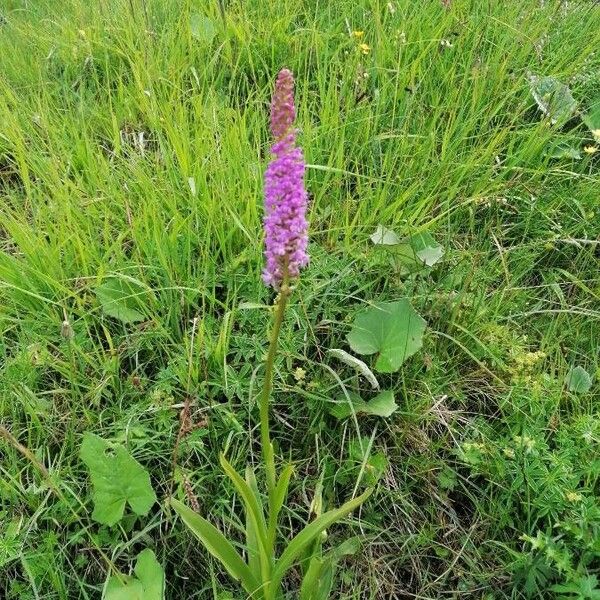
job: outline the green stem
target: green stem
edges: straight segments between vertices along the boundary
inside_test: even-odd
[[[278,340],[288,299],[291,291],[286,277],[282,284],[276,306],[273,327],[271,332],[269,348],[265,366],[265,377],[260,402],[260,418],[261,440],[263,459],[265,464],[269,499],[272,500],[276,484],[276,473],[273,447],[270,438],[269,415],[269,401],[273,385],[273,378],[274,362],[278,346]]]

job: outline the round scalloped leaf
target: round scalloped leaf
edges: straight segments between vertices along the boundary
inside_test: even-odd
[[[593,102],[586,112],[586,113],[583,117],[583,121],[588,127],[596,143],[600,143],[600,97]]]
[[[376,229],[374,233],[370,237],[374,245],[395,245],[400,243],[400,239],[398,235],[393,231],[386,228],[379,224]]]
[[[409,238],[409,243],[415,252],[417,257],[427,266],[431,267],[441,260],[445,252],[443,247],[437,242],[429,232],[423,232],[414,235]]]
[[[349,343],[353,351],[359,354],[366,355],[379,354],[374,368],[380,372],[389,373],[397,371],[406,359],[416,353],[422,347],[422,339],[426,326],[426,322],[414,309],[406,298],[395,302],[375,304],[360,312],[355,318],[352,329],[347,337]]]
[[[391,416],[398,408],[392,390],[386,390],[381,392],[367,403],[356,393],[350,391],[349,398],[343,395],[330,409],[330,414],[339,419],[344,419],[350,416],[354,413],[358,415],[362,414],[383,417],[385,418]]]
[[[109,580],[103,600],[163,600],[164,594],[164,572],[161,565],[157,560],[153,551],[147,548],[138,554],[136,565],[134,571],[136,577],[122,575],[118,576],[114,575]]]
[[[540,110],[550,119],[553,124],[559,122],[565,122],[572,117],[577,108],[577,103],[573,97],[568,86],[554,78],[549,76],[539,76],[531,75],[529,79],[531,92]]]
[[[208,45],[212,42],[216,34],[216,27],[212,20],[203,15],[197,13],[190,16],[190,31],[192,36],[201,43]]]
[[[590,375],[582,366],[577,366],[570,370],[567,376],[566,381],[569,391],[576,393],[586,393],[592,388],[592,380]]]
[[[146,317],[141,310],[144,306],[143,301],[146,297],[147,291],[145,287],[139,282],[131,278],[108,277],[94,290],[104,313],[108,316],[116,319],[126,324],[143,321]]]

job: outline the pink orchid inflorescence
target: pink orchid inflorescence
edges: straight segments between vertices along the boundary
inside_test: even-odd
[[[273,157],[266,170],[264,187],[265,201],[265,215],[264,219],[266,264],[263,274],[263,281],[278,290],[285,277],[292,279],[298,277],[301,268],[308,264],[309,258],[307,253],[308,237],[308,223],[306,217],[308,197],[304,182],[305,164],[302,149],[296,146],[296,131],[294,124],[296,113],[294,103],[294,81],[292,72],[287,69],[282,69],[277,78],[271,106],[271,130],[275,140],[271,150]]]

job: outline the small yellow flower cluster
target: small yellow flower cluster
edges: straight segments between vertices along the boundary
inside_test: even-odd
[[[491,322],[484,325],[484,329],[482,333],[484,340],[489,344],[504,346],[512,346],[515,342],[513,333],[508,326]]]
[[[462,445],[464,451],[470,451],[474,450],[479,452],[481,453],[485,453],[487,452],[487,448],[485,444],[484,443],[476,442],[464,442]]]
[[[294,374],[294,378],[298,384],[304,381],[306,376],[306,372],[303,368],[299,367],[295,369]]]
[[[519,350],[512,353],[512,365],[510,369],[513,381],[518,382],[530,382],[532,373],[537,364],[541,362],[546,357],[546,353],[541,351],[529,352]]]
[[[369,53],[371,49],[365,42],[360,42],[357,47],[360,52],[365,55]],[[351,36],[357,40],[362,40],[365,34],[363,30],[358,30],[352,32]]]
[[[524,450],[525,454],[530,454],[533,450],[536,444],[535,440],[526,435],[524,436],[514,436],[515,445]]]
[[[504,455],[508,458],[512,459],[516,456],[515,455],[514,449],[513,449],[509,447],[505,447],[503,450]]]

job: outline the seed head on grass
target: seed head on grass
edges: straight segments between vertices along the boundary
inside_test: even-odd
[[[294,81],[292,73],[287,69],[282,69],[277,78],[271,106],[271,130],[275,140],[271,150],[273,156],[266,170],[264,191],[265,197],[265,215],[264,219],[266,264],[263,274],[264,283],[278,290],[285,277],[292,279],[298,277],[301,268],[308,264],[309,258],[307,253],[308,237],[308,223],[306,217],[308,198],[304,183],[305,165],[302,149],[296,146],[296,131],[294,124],[296,114],[294,102]]]

